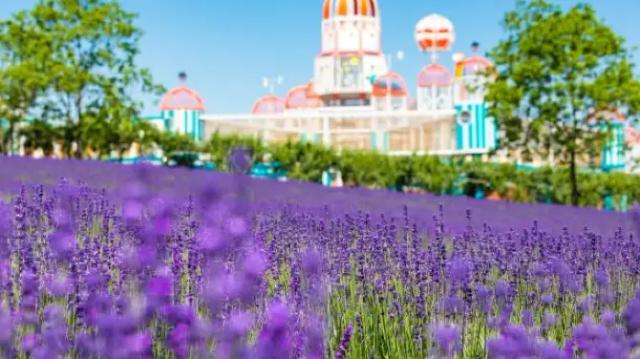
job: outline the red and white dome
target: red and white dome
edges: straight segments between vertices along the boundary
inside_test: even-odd
[[[451,48],[455,40],[455,33],[453,23],[447,18],[438,14],[431,14],[419,21],[416,26],[415,31],[415,39],[421,51],[425,52],[446,51]]]
[[[325,0],[323,4],[323,19],[327,20],[336,17],[359,16],[374,17],[378,17],[378,11],[377,0]]]
[[[296,109],[315,108],[322,107],[323,103],[320,97],[316,94],[314,90],[313,83],[309,82],[308,84],[299,86],[293,88],[289,91],[285,100],[285,107],[288,109]]]
[[[161,111],[182,110],[204,111],[205,109],[204,102],[201,96],[194,90],[186,86],[182,85],[172,89],[161,99]]]
[[[394,72],[390,72],[386,74],[375,79],[373,86],[373,97],[384,97],[388,96],[397,97],[406,97],[408,94],[406,83],[402,77],[402,76]]]
[[[439,64],[434,63],[426,66],[421,70],[418,76],[418,87],[422,88],[441,87],[448,87],[452,85],[453,79],[451,74],[448,69],[444,66]]]
[[[277,96],[273,95],[268,95],[260,98],[255,102],[252,108],[252,114],[275,114],[284,112],[285,108],[285,101],[281,98]]]
[[[479,73],[483,72],[489,69],[493,68],[493,63],[485,57],[477,55],[474,55],[463,59],[457,66],[461,66],[462,76],[472,76]]]

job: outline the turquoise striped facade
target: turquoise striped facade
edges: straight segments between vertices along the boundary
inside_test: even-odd
[[[455,105],[456,118],[455,133],[456,150],[464,151],[465,150],[490,150],[496,148],[497,144],[497,130],[494,119],[489,117],[486,103],[477,103],[469,102]],[[464,122],[462,116],[467,111],[469,115],[468,121]]]
[[[607,144],[605,144],[602,154],[602,159],[601,166],[602,170],[607,171],[624,170],[626,167],[626,154],[625,131],[625,124],[620,122],[616,122],[611,124],[612,137]]]
[[[150,116],[143,117],[144,121],[149,122],[155,124],[158,128],[163,130],[166,131],[170,130],[170,120],[162,114],[158,115]]]
[[[194,110],[170,110],[161,112],[161,117],[165,119],[165,125],[166,129],[175,133],[179,133],[187,135],[196,141],[200,141],[204,139],[204,123],[201,119],[201,112]]]

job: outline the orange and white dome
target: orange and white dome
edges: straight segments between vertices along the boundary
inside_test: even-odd
[[[277,96],[273,95],[268,95],[260,98],[255,102],[252,108],[252,114],[275,114],[284,112],[285,108],[285,101],[281,98]]]
[[[406,84],[402,76],[394,72],[390,72],[386,74],[375,79],[373,86],[373,91],[372,95],[375,97],[384,97],[388,96],[397,97],[404,97],[408,96],[408,92]]]
[[[320,97],[316,94],[314,90],[313,84],[314,83],[310,82],[306,84],[299,86],[293,88],[289,91],[285,100],[285,107],[288,109],[294,109],[317,108],[323,106],[323,102]]]
[[[182,85],[171,90],[161,99],[161,111],[182,110],[188,110],[199,111],[201,112],[205,110],[204,101],[200,95],[194,90],[186,86]]]
[[[431,14],[420,20],[417,24],[415,30],[415,39],[421,51],[425,52],[446,51],[451,48],[455,40],[455,33],[453,23],[447,18],[438,14]]]
[[[377,0],[325,0],[323,4],[323,19],[328,20],[335,17],[359,16],[374,17],[378,17],[378,9]]]
[[[453,79],[451,74],[448,69],[444,66],[439,64],[434,63],[425,66],[420,72],[418,76],[418,87],[422,88],[441,87],[447,87],[452,85]]]

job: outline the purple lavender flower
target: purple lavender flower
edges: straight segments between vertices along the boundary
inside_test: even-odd
[[[254,358],[267,359],[291,358],[292,350],[292,339],[290,335],[290,316],[289,311],[285,303],[278,301],[271,303],[267,311],[264,325],[259,335]]]
[[[602,312],[601,317],[601,321],[606,327],[611,328],[615,325],[616,319],[616,314],[612,311],[610,309],[606,309]]]
[[[517,358],[526,358],[535,357],[537,353],[537,347],[535,339],[529,337],[525,329],[515,326],[507,326],[503,328],[499,337],[491,340],[487,344],[488,352],[490,358],[500,359]]]
[[[510,296],[511,296],[511,290],[510,286],[507,282],[503,280],[498,280],[495,285],[494,294],[496,299],[502,302],[508,301]]]
[[[636,298],[629,303],[623,315],[627,331],[627,333],[631,336],[637,335],[640,331],[640,291],[636,296]]]
[[[568,359],[564,352],[557,347],[554,343],[544,342],[538,345],[538,355],[540,359]]]
[[[629,213],[632,220],[635,225],[636,234],[640,239],[640,205],[635,205]]]
[[[439,325],[434,328],[433,333],[435,343],[439,354],[448,358],[453,358],[460,348],[459,349],[460,343],[459,343],[461,334],[460,330],[457,326],[453,325]]]
[[[590,318],[586,317],[582,323],[574,329],[572,340],[570,341],[576,349],[584,353],[589,357],[596,358],[628,358],[630,349],[626,340],[613,335],[606,327],[595,324]]]
[[[449,265],[449,272],[448,270],[449,279],[454,287],[460,286],[464,284],[468,284],[471,274],[471,264],[467,260],[456,258],[451,261]]]
[[[353,332],[353,327],[349,324],[345,329],[343,333],[337,349],[336,348],[335,357],[337,359],[343,359],[345,358],[348,351]]]
[[[553,304],[554,302],[554,298],[552,293],[546,293],[542,295],[540,300],[543,305],[547,305],[548,306]]]
[[[557,316],[551,313],[547,312],[545,312],[542,319],[542,327],[545,331],[546,330],[554,326],[557,322]]]

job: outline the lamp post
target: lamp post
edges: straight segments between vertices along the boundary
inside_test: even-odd
[[[394,58],[400,61],[404,60],[405,54],[403,50],[399,50],[392,54],[387,54],[388,72],[389,74],[392,70],[392,66]],[[386,105],[386,110],[388,111],[392,109],[392,98],[391,94],[392,90],[392,85],[391,80],[388,76],[386,79],[387,83],[386,84],[386,99],[385,97]]]
[[[405,56],[405,52],[403,50],[399,50],[394,54],[387,54],[386,56],[387,58],[388,70],[391,71],[394,58],[400,61],[404,60]]]
[[[282,75],[275,75],[277,76],[268,77],[266,76],[262,78],[262,84],[263,88],[268,89],[268,90],[270,94],[274,94],[275,92],[276,87],[280,86],[284,83],[284,79]]]

